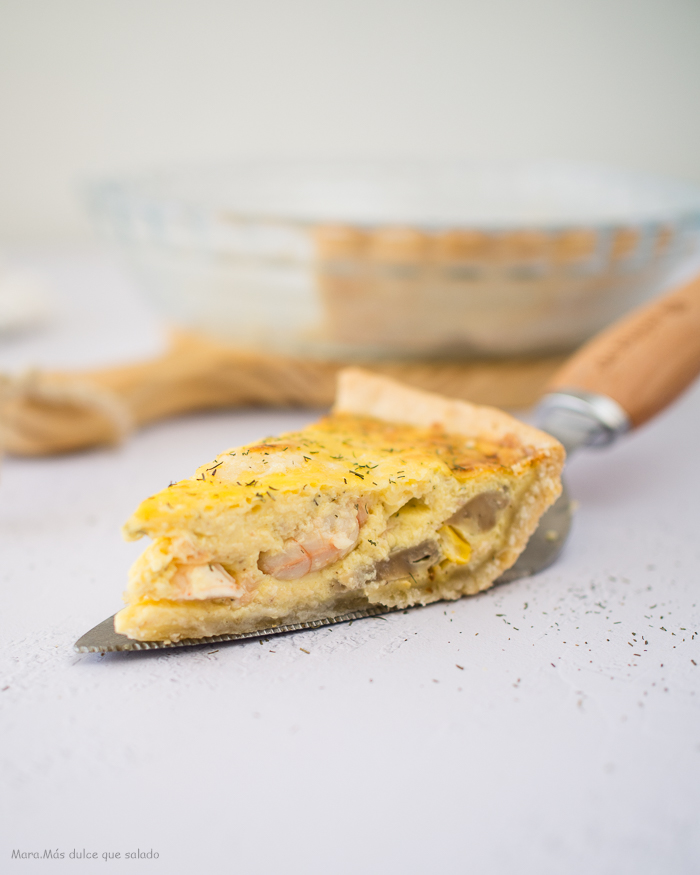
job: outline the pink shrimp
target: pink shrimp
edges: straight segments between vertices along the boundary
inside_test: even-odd
[[[361,526],[366,522],[368,515],[364,501],[357,504],[357,514],[347,517],[332,516],[322,520],[322,526],[316,526],[314,532],[302,539],[290,539],[285,542],[283,551],[276,554],[262,552],[257,565],[262,572],[280,580],[296,580],[311,572],[318,571],[343,558],[357,545]]]

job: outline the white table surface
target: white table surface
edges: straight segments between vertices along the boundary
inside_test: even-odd
[[[567,551],[552,569],[470,599],[290,636],[193,650],[98,656],[73,653],[73,640],[119,607],[128,567],[143,545],[122,543],[118,528],[143,497],[185,475],[224,447],[308,423],[315,412],[226,412],[195,416],[150,427],[121,448],[39,460],[5,459],[0,472],[1,689],[3,810],[0,872],[14,872],[409,873],[687,873],[700,871],[700,461],[700,387],[696,387],[662,417],[612,450],[583,454],[572,461],[567,478],[580,505]],[[156,323],[121,272],[103,255],[86,253],[18,259],[43,271],[55,290],[55,319],[35,335],[0,340],[0,368],[88,366],[154,352],[163,341]],[[13,859],[11,851],[42,852],[62,850],[64,860]],[[125,859],[136,850],[157,852],[157,859]],[[96,860],[70,858],[73,850],[100,854]]]

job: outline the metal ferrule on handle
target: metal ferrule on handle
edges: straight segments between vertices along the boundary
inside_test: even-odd
[[[547,394],[540,403],[536,411],[536,425],[556,437],[564,446],[568,454],[584,446],[602,446],[610,444],[631,429],[632,425],[630,418],[622,407],[613,399],[605,395],[574,389],[564,389]]]

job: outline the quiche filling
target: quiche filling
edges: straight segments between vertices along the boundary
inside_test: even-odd
[[[373,604],[402,607],[465,595],[485,588],[517,558],[540,514],[557,495],[563,450],[551,438],[544,449],[522,438],[517,429],[542,434],[515,422],[515,431],[484,435],[456,433],[437,420],[424,426],[341,409],[305,429],[225,452],[198,469],[194,478],[176,483],[144,501],[123,529],[130,540],[147,535],[154,540],[131,569],[125,607],[115,618],[115,630],[139,640],[174,640],[265,628],[337,615]],[[366,376],[381,388],[392,381]]]

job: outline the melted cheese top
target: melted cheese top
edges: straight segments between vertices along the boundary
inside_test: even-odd
[[[199,468],[194,478],[181,481],[145,500],[125,526],[125,535],[131,539],[165,528],[182,529],[191,514],[214,513],[218,507],[233,508],[275,500],[277,493],[294,493],[308,489],[332,489],[364,494],[379,494],[427,476],[449,477],[463,483],[495,469],[512,468],[530,460],[536,453],[510,434],[498,443],[447,433],[437,426],[426,429],[347,414],[333,414],[302,430],[223,452],[211,462]]]

